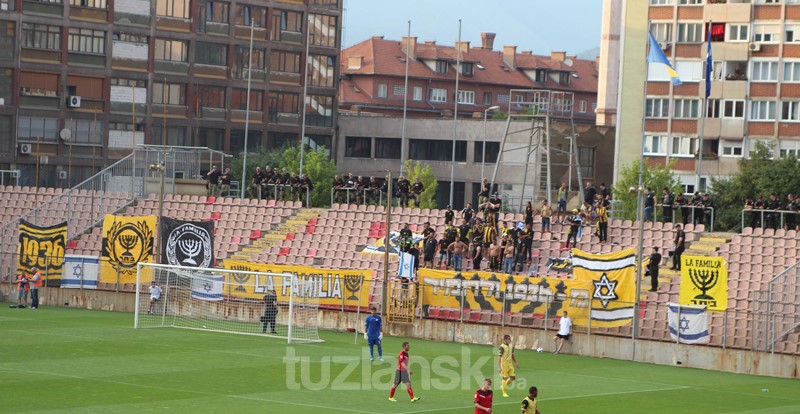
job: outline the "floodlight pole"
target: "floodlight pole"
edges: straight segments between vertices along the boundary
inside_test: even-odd
[[[391,245],[390,227],[392,200],[392,174],[389,170],[386,180],[387,180],[387,201],[384,243],[384,267],[383,282],[382,297],[381,312],[384,317],[388,319],[388,311],[387,307],[388,301],[389,253],[389,249]]]

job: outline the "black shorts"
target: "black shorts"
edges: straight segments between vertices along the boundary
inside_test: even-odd
[[[410,383],[410,378],[407,371],[405,370],[396,370],[394,381],[395,386],[401,383],[401,382],[406,383]]]
[[[559,338],[566,340],[570,340],[571,334],[564,335],[560,334],[556,334],[556,337]]]

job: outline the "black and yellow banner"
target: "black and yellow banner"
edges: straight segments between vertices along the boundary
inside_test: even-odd
[[[536,317],[554,317],[567,310],[575,325],[586,326],[588,322],[590,297],[592,285],[588,282],[550,277],[534,277],[505,275],[501,273],[475,271],[469,272],[460,272],[420,268],[419,273],[420,282],[423,287],[422,298],[424,307],[432,306],[442,308],[473,310],[490,310],[498,312],[511,312],[524,314]]]
[[[723,311],[727,310],[728,294],[728,279],[727,264],[723,257],[684,256],[681,259],[680,305],[705,305],[709,311]]]
[[[223,267],[230,270],[239,271],[266,272],[284,274],[293,274],[297,276],[296,283],[293,287],[286,284],[289,279],[264,275],[240,274],[233,272],[224,274],[226,284],[223,295],[232,298],[247,298],[261,300],[267,291],[271,290],[275,291],[279,301],[288,301],[289,293],[293,292],[296,297],[314,297],[319,298],[319,304],[323,306],[355,306],[368,307],[370,302],[370,283],[372,279],[372,270],[363,269],[359,270],[325,269],[303,266],[252,263],[239,261],[225,260]]]
[[[103,232],[100,276],[99,281],[106,283],[136,283],[137,263],[142,262],[153,262],[153,247],[157,216],[149,216],[130,217],[111,215],[106,215],[103,224]],[[141,283],[149,283],[152,275],[149,273],[142,276]]]
[[[592,308],[591,312],[592,326],[603,327],[616,327],[630,324],[633,320],[636,300],[636,251],[634,247],[617,252],[602,254],[593,254],[584,252],[577,249],[572,249],[572,269],[575,280],[591,283],[591,290]]]
[[[43,227],[20,219],[20,225],[18,245],[18,272],[29,273],[32,267],[39,269],[46,278],[48,286],[59,286],[61,281],[67,234],[67,221],[53,226]]]

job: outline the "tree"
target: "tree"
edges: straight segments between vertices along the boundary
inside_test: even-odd
[[[726,179],[712,179],[712,189],[710,193],[715,207],[715,230],[741,231],[741,214],[745,198],[749,196],[755,198],[760,195],[766,198],[773,192],[784,201],[787,194],[796,194],[800,188],[800,161],[794,156],[772,159],[774,148],[759,141],[749,159],[740,160],[738,173]]]
[[[267,166],[276,167],[280,167],[283,153],[286,147],[282,147],[267,151],[262,148],[259,152],[247,154],[247,171],[245,175],[245,182],[240,184],[240,188],[244,187],[246,192],[248,186],[250,185],[251,179],[256,167],[259,166],[263,169]],[[244,159],[244,152],[238,155],[233,157],[230,164],[232,180],[236,181],[241,180],[242,174],[242,170]],[[231,194],[231,196],[238,196],[238,194]]]
[[[416,177],[419,177],[425,189],[421,195],[420,207],[430,209],[437,208],[435,200],[435,196],[438,186],[438,182],[431,167],[427,164],[423,166],[420,162],[408,159],[404,164],[404,172],[406,177],[413,185]]]
[[[613,199],[617,200],[622,202],[624,209],[624,219],[636,219],[637,213],[637,194],[631,192],[629,188],[638,186],[640,160],[636,160],[628,166],[623,168],[620,174],[620,178],[613,187]],[[648,187],[652,189],[656,197],[660,197],[661,191],[665,186],[673,192],[678,193],[683,191],[680,180],[673,175],[671,170],[676,160],[672,159],[668,164],[663,167],[653,167],[645,165],[642,174],[642,185],[646,188]]]

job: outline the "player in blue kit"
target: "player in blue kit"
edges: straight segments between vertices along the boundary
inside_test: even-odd
[[[374,362],[374,346],[377,346],[379,359],[382,363],[383,362],[381,341],[383,336],[382,331],[382,319],[380,315],[378,315],[376,307],[371,307],[372,314],[366,318],[364,336],[367,340],[370,348],[370,360]]]

